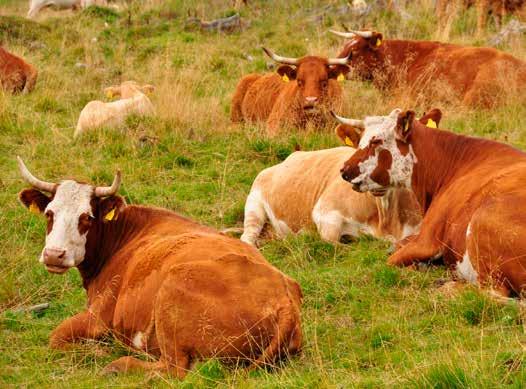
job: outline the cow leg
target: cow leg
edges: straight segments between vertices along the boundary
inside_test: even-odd
[[[30,6],[30,10],[28,11],[27,18],[32,18],[36,16],[42,9],[46,7],[46,2],[43,0],[33,0]]]
[[[387,264],[397,266],[409,266],[417,262],[423,262],[441,255],[441,246],[437,243],[430,243],[433,241],[416,238],[415,240],[411,241],[399,249],[388,258]]]
[[[254,246],[256,245],[257,239],[260,235],[263,228],[268,219],[261,196],[261,192],[258,190],[252,190],[247,199],[245,207],[244,226],[244,231],[240,239],[242,241]]]
[[[137,358],[129,356],[122,357],[110,363],[102,370],[102,374],[107,374],[129,372],[138,372],[151,371],[165,373],[181,379],[185,377],[189,369],[189,357],[181,353],[178,357],[175,364],[171,364],[163,360],[152,362],[143,361]]]
[[[63,321],[52,333],[50,337],[50,347],[54,349],[65,349],[71,346],[72,343],[85,339],[98,339],[109,331],[108,327],[98,318],[89,311],[85,311]]]

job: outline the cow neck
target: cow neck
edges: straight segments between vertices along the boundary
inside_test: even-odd
[[[521,152],[507,145],[485,139],[469,137],[427,127],[415,121],[410,142],[417,161],[414,165],[412,177],[412,188],[424,212],[428,209],[433,199],[438,195],[452,182],[477,168],[486,165],[497,167],[497,165],[508,163],[524,156]]]
[[[399,77],[400,70],[407,71],[413,62],[419,59],[419,57],[428,55],[431,51],[435,50],[440,43],[436,42],[424,42],[408,40],[386,40],[378,50],[382,61],[379,62],[383,68],[382,70],[386,71],[393,77]]]

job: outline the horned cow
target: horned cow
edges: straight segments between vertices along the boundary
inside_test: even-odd
[[[410,95],[416,98],[422,96],[427,100],[446,99],[452,102],[458,99],[466,106],[488,108],[504,102],[506,97],[512,96],[523,98],[522,89],[526,82],[526,63],[504,52],[491,48],[468,47],[445,43],[425,41],[405,40],[384,40],[381,33],[370,31],[354,31],[346,33],[331,31],[339,36],[350,38],[338,57],[349,58],[353,76],[361,79],[372,80],[378,88],[388,91],[399,89],[406,95]]]
[[[254,365],[265,364],[299,351],[302,339],[300,320],[301,290],[298,284],[268,263],[257,250],[244,243],[164,209],[128,205],[116,194],[122,179],[119,171],[110,187],[96,187],[68,179],[57,184],[36,179],[19,158],[19,167],[24,178],[33,188],[21,191],[19,198],[25,206],[47,217],[46,241],[40,260],[51,273],[61,274],[73,267],[78,267],[88,298],[87,309],[61,323],[51,334],[49,346],[61,350],[83,339],[96,339],[111,333],[126,345],[160,358],[155,362],[147,362],[131,357],[123,357],[109,364],[104,371],[148,370],[169,372],[183,378],[194,360],[215,357],[226,360],[252,361]]]
[[[281,127],[288,126],[304,128],[310,123],[318,127],[326,125],[330,110],[339,109],[341,105],[342,89],[338,84],[337,79],[343,80],[349,70],[346,59],[342,58],[336,59],[308,56],[301,58],[290,58],[279,56],[269,50],[263,49],[275,62],[282,64],[278,69],[276,74],[250,74],[242,78],[238,84],[232,100],[231,117],[232,122],[266,122],[268,127],[268,134],[272,136],[276,134]]]
[[[412,188],[425,214],[420,233],[413,239],[389,257],[388,262],[393,265],[404,266],[442,256],[445,262],[455,268],[458,277],[481,286],[488,287],[500,297],[507,297],[514,293],[521,295],[526,288],[526,216],[520,211],[526,201],[526,191],[522,184],[526,179],[526,154],[507,145],[493,141],[454,134],[450,132],[426,127],[414,119],[414,112],[396,109],[387,116],[366,117],[363,123],[365,131],[354,132],[354,136],[359,138],[359,149],[344,165],[341,176],[351,183],[357,192],[385,190],[394,187]],[[390,160],[388,164],[381,163],[382,160]]]
[[[34,89],[38,76],[38,72],[36,68],[19,57],[10,53],[0,46],[0,81],[3,89],[8,92],[13,93],[20,92],[27,93]]]

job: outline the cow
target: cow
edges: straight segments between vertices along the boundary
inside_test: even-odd
[[[387,116],[377,116],[367,117],[362,121],[353,120],[353,128],[349,128],[348,136],[359,139],[359,150],[342,166],[342,176],[357,192],[382,191],[395,187],[409,188],[413,191],[424,213],[422,224],[419,234],[389,257],[388,263],[395,266],[407,266],[432,259],[442,257],[445,263],[455,269],[457,277],[491,290],[497,297],[507,298],[515,294],[521,295],[526,287],[526,214],[522,211],[526,198],[526,190],[521,184],[526,181],[526,153],[499,142],[456,134],[451,132],[427,127],[415,119],[415,112],[396,109]]]
[[[38,73],[37,69],[32,65],[26,62],[21,58],[9,52],[0,46],[0,80],[2,87],[2,89],[10,93],[28,93],[33,90],[36,84]]]
[[[282,64],[277,70],[277,74],[251,74],[244,76],[238,84],[232,99],[231,114],[231,122],[267,122],[268,135],[272,136],[276,135],[281,127],[288,126],[304,128],[310,123],[314,124],[316,128],[326,125],[329,111],[340,108],[342,103],[342,89],[337,80],[343,80],[349,71],[346,58],[333,59],[314,56],[308,56],[301,58],[288,58],[280,56],[263,47],[266,54],[278,63]]]
[[[19,193],[19,200],[33,212],[44,214],[47,219],[46,237],[40,260],[50,273],[62,274],[75,266],[80,273],[88,301],[86,309],[62,322],[50,335],[50,348],[63,350],[84,339],[97,339],[110,334],[129,347],[154,357],[156,361],[143,361],[130,356],[119,358],[105,367],[104,373],[133,370],[164,372],[183,379],[194,361],[213,357],[232,362],[252,362],[251,367],[264,365],[300,351],[302,340],[300,313],[302,293],[299,285],[267,262],[257,250],[236,239],[225,236],[210,228],[165,209],[126,204],[123,198],[116,194],[121,182],[121,174],[118,170],[111,187],[101,187],[70,180],[54,183],[36,179],[19,157],[18,162],[23,179],[32,187]]]
[[[491,48],[470,47],[438,42],[409,40],[384,40],[381,33],[373,31],[354,31],[345,33],[331,30],[335,34],[350,39],[345,45],[338,57],[348,58],[354,76],[361,79],[370,80],[379,88],[385,91],[401,90],[404,94],[414,97],[424,96],[425,100],[447,100],[453,102],[459,100],[464,106],[489,108],[504,102],[511,96],[523,99],[522,91],[526,82],[526,63],[504,52]]]
[[[75,10],[88,7],[94,5],[102,6],[107,5],[108,1],[104,0],[30,0],[30,8],[26,17],[31,19],[36,17],[41,10],[46,8],[51,7],[59,9],[70,9]]]
[[[436,12],[439,24],[439,29],[446,32],[448,28],[448,23],[450,23],[460,10],[466,10],[475,5],[477,9],[477,33],[480,37],[486,26],[487,20],[487,15],[492,14],[495,20],[496,29],[500,29],[502,25],[502,18],[509,14],[516,14],[522,17],[526,16],[526,0],[437,0],[436,5]]]
[[[409,190],[392,190],[383,197],[375,197],[370,194],[360,194],[353,191],[351,186],[341,178],[340,169],[344,162],[350,158],[355,150],[351,147],[337,147],[318,151],[296,151],[281,163],[266,169],[259,173],[253,184],[245,205],[244,229],[241,240],[255,247],[265,225],[268,221],[279,238],[284,237],[289,234],[307,230],[317,230],[323,240],[333,243],[366,234],[376,237],[382,237],[394,243],[414,234],[418,231],[421,218],[420,207]]]
[[[152,93],[155,88],[151,85],[147,84],[142,86],[134,81],[127,81],[118,86],[113,86],[105,89],[107,98],[120,97],[120,99],[116,101],[106,103],[98,100],[89,102],[80,113],[75,132],[74,138],[90,130],[102,127],[117,127],[121,126],[129,115],[133,114],[141,116],[151,116],[155,114],[155,109],[147,94]]]

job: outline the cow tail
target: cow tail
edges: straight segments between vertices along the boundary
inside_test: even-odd
[[[260,190],[253,188],[249,194],[245,205],[244,226],[244,230],[240,240],[253,246],[254,246],[267,220],[267,216]]]

